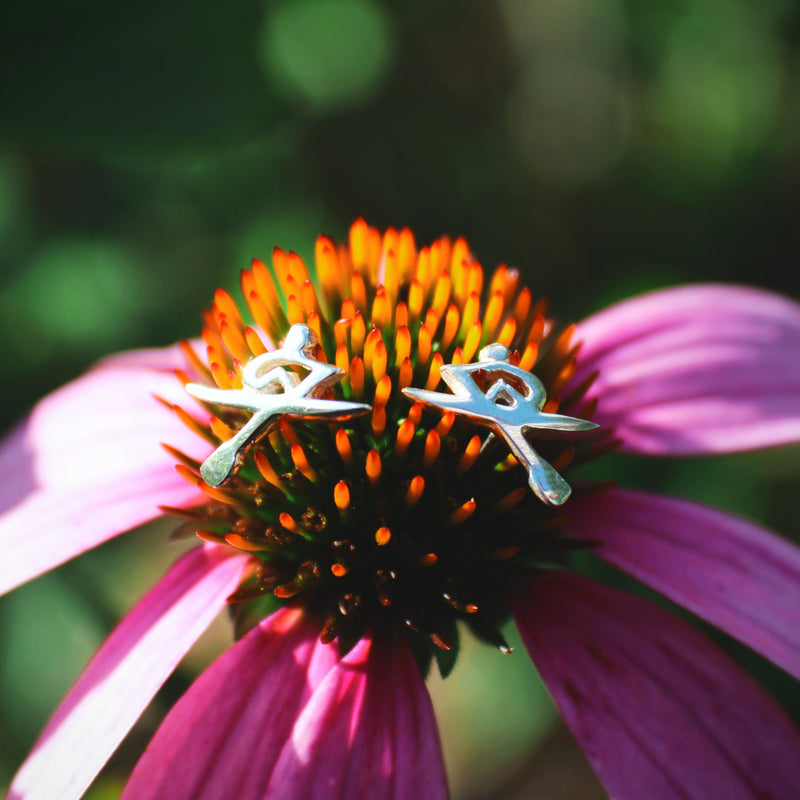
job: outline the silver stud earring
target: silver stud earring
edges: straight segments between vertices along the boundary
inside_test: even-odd
[[[504,441],[514,456],[527,470],[531,489],[545,504],[557,506],[563,504],[571,494],[571,488],[556,470],[540,456],[527,440],[525,434],[532,431],[585,431],[598,427],[595,423],[559,414],[547,413],[542,410],[547,399],[545,387],[537,377],[509,363],[509,348],[495,342],[480,350],[478,362],[466,364],[450,364],[441,366],[441,376],[453,394],[413,388],[402,389],[405,396],[430,408],[463,416],[478,425],[489,428],[491,433],[484,446],[496,435]],[[482,390],[473,377],[478,371],[484,374],[486,389]]]
[[[343,421],[369,412],[372,408],[366,404],[326,399],[321,396],[344,376],[345,371],[337,367],[312,358],[317,339],[306,324],[293,324],[288,332],[282,348],[255,357],[242,369],[242,389],[221,389],[191,382],[185,387],[188,393],[199,400],[224,406],[252,411],[253,415],[230,439],[222,443],[201,465],[201,475],[209,486],[218,487],[238,470],[249,447],[265,435],[282,416],[298,420]],[[303,377],[284,367],[298,367],[308,372]]]

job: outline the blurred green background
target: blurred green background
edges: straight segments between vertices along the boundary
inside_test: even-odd
[[[535,292],[548,295],[560,319],[576,319],[624,295],[681,281],[742,280],[800,296],[798,214],[800,190],[800,6],[792,0],[239,0],[224,4],[184,0],[125,4],[80,1],[6,4],[0,35],[0,335],[3,346],[1,429],[6,430],[39,397],[114,349],[165,344],[200,331],[200,313],[218,284],[236,290],[239,270],[255,255],[266,259],[276,243],[310,258],[319,231],[341,239],[358,214],[379,227],[410,225],[421,244],[443,233],[464,234],[485,266],[505,261],[522,269]],[[0,601],[0,787],[6,782],[60,696],[113,623],[175,555],[158,526],[134,537],[125,537]],[[443,685],[435,688],[456,799],[536,797],[542,800],[603,797],[561,727],[521,648],[507,659],[483,647]],[[611,460],[606,471],[623,481],[716,503],[796,537],[795,495],[800,477],[800,453],[789,450],[690,463]],[[93,798],[113,797],[162,711],[229,636],[221,625],[190,658],[93,790]],[[799,705],[793,683],[761,660],[725,642],[795,714]]]

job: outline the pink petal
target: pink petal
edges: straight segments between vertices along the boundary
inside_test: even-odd
[[[175,369],[188,370],[187,360],[178,344],[166,347],[131,350],[113,354],[102,359],[94,365],[93,369],[109,368],[129,368],[159,371],[172,374]],[[194,350],[202,359],[204,346],[201,339],[190,342]]]
[[[236,588],[248,559],[242,556],[228,556],[220,547],[206,545],[183,556],[120,624],[97,653],[56,712],[13,781],[8,800],[67,800],[80,797],[180,660],[223,607],[227,596]]]
[[[574,504],[574,517],[566,526],[567,534],[574,538],[603,542],[593,552],[618,567],[747,644],[800,679],[800,549],[748,521],[693,503],[626,490],[615,490]]]
[[[522,638],[567,723],[608,792],[616,800],[707,800],[714,797],[729,800],[782,800],[796,793],[800,735],[773,699],[733,661],[691,626],[643,600],[569,573],[532,581],[511,601]]]
[[[751,288],[717,285],[694,285],[659,291],[619,303],[587,319],[578,326],[577,338],[583,341],[573,385],[598,369],[600,374],[586,397],[600,400],[594,421],[615,429],[625,451],[652,454],[694,454],[735,451],[800,441],[800,305],[782,296]]]
[[[0,575],[0,594],[114,536],[159,515],[157,504],[180,506],[196,502],[201,496],[174,471],[174,460],[158,444],[163,441],[201,459],[211,448],[181,424],[172,412],[152,397],[155,393],[173,402],[192,403],[167,365],[176,361],[175,347],[161,351],[143,351],[111,359],[43,399],[0,446]]]
[[[447,790],[436,724],[429,696],[408,647],[402,639],[369,641],[364,639],[329,673],[303,710],[275,768],[266,797],[290,797],[299,800],[365,798],[447,800]]]
[[[284,609],[267,619],[215,662],[195,683],[167,717],[133,773],[122,800],[198,800],[235,796],[238,800],[379,797],[384,798],[447,797],[432,707],[419,674],[405,646],[378,648],[365,639],[340,662],[336,646],[319,644],[319,626],[296,610]]]
[[[273,768],[284,742],[288,739],[300,708],[308,699],[314,688],[339,660],[337,648],[319,643],[319,626],[296,609],[282,609],[265,620],[225,653],[200,676],[167,716],[136,767],[123,796],[131,800],[229,797],[235,795],[238,800],[263,797]]]

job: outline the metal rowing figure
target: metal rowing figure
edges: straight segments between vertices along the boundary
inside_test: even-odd
[[[542,410],[546,400],[546,390],[541,381],[532,374],[510,363],[508,348],[496,342],[480,350],[478,362],[466,364],[450,364],[441,366],[441,377],[454,394],[450,394],[407,387],[402,391],[406,397],[442,412],[453,412],[491,430],[489,437],[484,443],[484,449],[495,433],[504,440],[515,457],[527,470],[531,489],[540,500],[549,505],[561,506],[571,494],[571,488],[555,469],[538,454],[526,439],[525,433],[534,430],[586,431],[598,427],[595,423],[559,414],[547,413]],[[485,375],[487,390],[482,390],[473,377],[477,372]]]
[[[315,336],[307,325],[298,323],[291,326],[280,349],[253,358],[242,368],[242,389],[221,389],[191,382],[185,387],[188,393],[199,400],[220,405],[252,411],[254,415],[230,439],[222,443],[201,465],[201,475],[209,486],[218,487],[239,469],[250,446],[264,436],[272,425],[283,416],[299,420],[343,421],[369,412],[372,408],[366,404],[328,399],[322,396],[345,375],[345,371],[333,365],[312,358],[317,342]],[[284,368],[294,366],[308,371],[303,378],[295,372]]]

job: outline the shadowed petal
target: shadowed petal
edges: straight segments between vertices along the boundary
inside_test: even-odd
[[[600,496],[589,498],[573,505],[574,517],[564,528],[573,538],[603,542],[595,553],[750,646],[800,679],[800,549],[750,522],[694,503],[626,490],[615,490]]]
[[[95,656],[56,712],[14,780],[7,800],[68,800],[81,796],[177,664],[225,604],[226,597],[235,589],[248,559],[242,556],[228,556],[217,546],[207,545],[184,555],[118,626]]]
[[[624,451],[651,454],[695,454],[736,451],[800,441],[800,305],[778,295],[750,288],[718,285],[695,285],[659,291],[616,304],[579,324],[576,337],[583,341],[573,385],[598,369],[600,374],[586,396],[600,399],[594,422],[616,429]]]
[[[270,798],[292,797],[302,800],[324,797],[328,800],[359,798],[447,800],[447,790],[436,724],[430,700],[417,666],[403,640],[364,639],[329,673],[303,710],[277,764],[266,796]]]
[[[796,765],[800,756],[800,736],[781,709],[739,666],[691,626],[641,599],[572,574],[562,573],[531,582],[511,600],[522,638],[566,722],[611,796],[618,800],[706,800],[719,797],[728,800],[784,800],[796,791]]]
[[[189,399],[168,366],[177,360],[174,347],[159,351],[143,351],[106,360],[102,365],[43,399],[0,446],[0,580],[0,594],[100,543],[159,515],[158,504],[181,506],[196,501],[201,496],[175,472],[173,459],[158,446],[161,440],[200,458],[209,448],[179,422],[173,413],[153,397],[154,393],[175,402]]]

